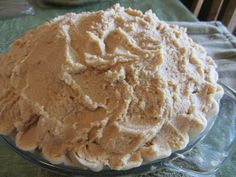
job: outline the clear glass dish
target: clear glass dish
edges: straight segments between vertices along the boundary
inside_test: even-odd
[[[174,170],[181,172],[187,173],[191,175],[202,174],[213,174],[227,158],[230,155],[235,144],[236,130],[236,92],[232,89],[223,84],[221,84],[225,90],[225,94],[221,101],[220,106],[220,110],[218,115],[210,120],[206,129],[198,138],[192,140],[185,149],[173,153],[170,157],[148,163],[145,163],[139,167],[133,169],[122,171],[117,171],[106,169],[100,172],[95,172],[85,169],[78,168],[61,165],[56,165],[52,164],[47,161],[41,156],[40,152],[36,152],[32,153],[23,151],[16,147],[15,143],[14,136],[0,136],[7,145],[11,148],[18,154],[24,158],[37,165],[48,170],[58,173],[65,174],[72,176],[87,176],[85,177],[94,176],[100,177],[111,176],[120,176],[135,175],[149,172],[153,172],[161,168],[166,167],[172,168]]]

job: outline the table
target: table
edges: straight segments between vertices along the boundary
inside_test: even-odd
[[[232,59],[236,59],[236,43],[234,38],[228,34],[220,23],[196,23],[197,19],[178,1],[174,0],[133,0],[125,0],[107,1],[97,4],[97,3],[74,8],[56,8],[43,5],[39,0],[33,1],[35,15],[31,15],[5,19],[0,21],[0,29],[1,33],[0,44],[0,52],[3,52],[7,50],[9,43],[29,29],[31,29],[54,17],[71,11],[75,12],[88,11],[100,9],[105,9],[116,2],[120,2],[124,6],[128,6],[145,11],[149,9],[153,10],[161,20],[174,21],[192,21],[178,24],[180,25],[188,27],[190,35],[198,42],[205,46],[209,50],[209,54],[215,57],[221,57],[224,52],[219,50],[224,46],[227,46],[228,50],[230,50]],[[41,169],[18,156],[0,141],[0,177],[31,177],[58,176],[51,173],[49,173]],[[234,176],[236,173],[236,153],[234,153],[231,159],[230,158],[215,176]],[[189,175],[170,171],[169,169],[163,169],[156,174],[145,175],[145,177],[168,176],[180,176],[184,177]],[[207,42],[215,28],[219,28],[218,32],[214,32],[215,38],[211,42],[222,42],[217,51],[213,50],[211,44]]]

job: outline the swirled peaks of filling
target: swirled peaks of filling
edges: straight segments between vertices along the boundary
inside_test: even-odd
[[[223,94],[223,89],[217,84],[218,76],[216,70],[216,65],[212,58],[208,56],[204,48],[194,42],[186,33],[186,29],[160,21],[152,11],[144,12],[122,7],[117,4],[111,8],[104,11],[88,12],[78,14],[70,13],[56,18],[28,32],[14,42],[8,52],[0,56],[0,133],[6,135],[16,132],[16,145],[21,149],[27,151],[40,150],[45,159],[52,163],[86,167],[99,172],[106,166],[116,170],[122,170],[140,166],[144,161],[151,161],[169,156],[173,152],[184,148],[188,143],[190,138],[198,135],[205,129],[208,119],[217,113],[219,108],[219,101]]]

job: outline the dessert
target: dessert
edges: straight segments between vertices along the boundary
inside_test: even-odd
[[[175,25],[170,25],[160,20],[150,10],[144,13],[140,11],[122,7],[117,4],[106,11],[88,12],[78,14],[70,13],[56,18],[30,31],[13,43],[9,52],[0,56],[0,133],[6,135],[16,132],[16,144],[21,150],[30,151],[40,150],[45,158],[52,163],[86,167],[95,171],[101,171],[105,166],[118,171],[140,166],[144,161],[151,161],[169,156],[173,152],[184,148],[188,143],[190,138],[199,135],[207,125],[207,120],[218,112],[220,99],[223,95],[223,88],[217,84],[218,76],[215,63],[212,58],[208,56],[204,48],[194,42],[186,33],[186,29]]]

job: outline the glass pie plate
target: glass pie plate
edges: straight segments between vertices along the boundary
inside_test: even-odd
[[[116,171],[106,168],[99,172],[94,172],[87,169],[78,168],[61,165],[56,165],[52,164],[44,159],[40,153],[41,152],[36,151],[32,153],[23,151],[16,147],[15,143],[14,136],[0,136],[6,144],[18,154],[24,158],[39,166],[43,168],[57,173],[70,175],[71,176],[84,176],[88,177],[95,176],[99,177],[112,176],[125,176],[136,175],[149,172],[154,172],[161,168],[166,167],[170,168],[179,172],[183,172],[192,175],[196,175],[213,174],[220,166],[232,152],[234,145],[235,147],[236,127],[236,93],[234,90],[222,83],[221,84],[224,89],[225,93],[220,103],[220,110],[218,115],[214,117],[209,120],[207,128],[196,138],[191,140],[185,149],[175,152],[170,156],[166,158],[147,163],[144,163],[139,167],[128,170],[122,171]]]

